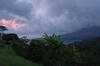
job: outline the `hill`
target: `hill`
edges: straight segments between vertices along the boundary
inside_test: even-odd
[[[91,26],[93,27],[86,27],[77,31],[74,32],[61,35],[61,39],[64,40],[80,40],[81,38],[81,40],[85,39],[89,39],[93,38],[100,37],[100,27],[96,26]]]
[[[6,45],[4,48],[1,48],[0,46],[0,66],[40,66],[38,64],[34,63],[31,61],[29,61],[17,55],[13,49],[14,48],[10,48],[12,47]]]

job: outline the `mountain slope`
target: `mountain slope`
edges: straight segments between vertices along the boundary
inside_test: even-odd
[[[88,39],[98,37],[100,37],[100,27],[94,26],[90,27],[86,27],[77,31],[70,33],[61,35],[61,39],[66,40],[74,40],[77,39],[75,40],[84,39]]]

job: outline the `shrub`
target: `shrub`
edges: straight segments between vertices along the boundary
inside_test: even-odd
[[[3,34],[2,39],[5,40],[7,45],[11,44],[8,42],[10,41],[18,41],[19,39],[17,35],[18,34],[11,33],[9,34]]]
[[[4,40],[0,40],[0,48],[4,48],[5,46],[5,41]]]
[[[78,43],[74,43],[75,46],[76,44],[76,48],[78,48],[81,55],[80,54],[81,64],[80,66],[100,66],[100,62],[99,64],[100,60],[100,37],[98,37],[98,38],[86,40],[83,41]]]
[[[40,63],[41,63],[45,66],[78,66],[78,59],[79,55],[77,51],[77,49],[76,51],[74,47],[74,50],[72,45],[67,48],[66,47],[63,43],[63,42],[64,41],[60,40],[60,36],[58,35],[57,37],[54,33],[52,36],[48,36],[46,33],[44,36],[44,40],[32,40],[32,41],[29,46],[28,53],[28,58],[33,61]]]
[[[44,62],[43,62],[45,66],[49,66],[47,65],[52,66],[58,66],[64,64],[65,61],[61,59],[64,58],[62,56],[64,52],[65,46],[63,45],[63,41],[60,40],[60,36],[56,36],[54,33],[52,36],[48,36],[46,33],[44,36],[45,41],[44,41],[46,45],[45,49],[46,49],[44,56]],[[65,57],[65,56],[64,55],[64,57]],[[63,63],[62,64],[62,62],[63,62]]]
[[[17,54],[21,56],[26,58],[27,57],[27,53],[28,45],[26,44],[22,41],[16,42],[18,41],[12,40],[14,41],[10,41],[10,45],[13,47]]]
[[[40,40],[32,40],[29,46],[28,51],[28,56],[27,56],[29,60],[36,61],[34,62],[41,63],[43,60],[43,56],[45,48],[44,42]]]

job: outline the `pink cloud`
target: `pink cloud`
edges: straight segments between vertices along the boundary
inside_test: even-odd
[[[9,25],[14,29],[20,28],[26,26],[26,24],[18,23],[17,24],[16,20],[8,20],[2,19],[0,22],[1,25],[4,26],[8,26]]]
[[[15,28],[20,28],[26,26],[26,24],[16,23],[17,22],[12,22],[11,24],[12,28],[17,29]]]
[[[36,12],[37,16],[39,14],[41,14],[45,11],[42,9],[37,9]]]
[[[7,21],[9,20],[4,20],[4,19],[0,21],[0,23],[2,26],[6,26],[10,24],[11,22],[11,20]]]

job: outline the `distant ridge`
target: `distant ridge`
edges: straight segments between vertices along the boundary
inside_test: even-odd
[[[81,40],[85,39],[89,39],[93,38],[100,37],[100,27],[96,26],[92,26],[90,27],[86,27],[77,31],[74,32],[61,35],[61,39],[64,40],[80,40],[81,38]]]

